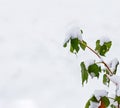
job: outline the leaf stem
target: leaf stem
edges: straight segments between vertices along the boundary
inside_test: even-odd
[[[109,67],[104,61],[101,57],[97,52],[87,45],[85,46],[94,53],[102,62],[100,63],[103,63],[106,68],[108,69],[109,73],[109,74],[113,75],[113,74],[110,68]],[[85,45],[81,40],[80,42],[84,45]]]

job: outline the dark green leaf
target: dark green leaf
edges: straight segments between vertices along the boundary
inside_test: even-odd
[[[100,49],[99,53],[101,56],[105,56],[106,51],[107,53],[107,49],[106,45],[104,45],[100,47]]]
[[[97,40],[96,42],[96,46],[95,50],[102,56],[106,56],[105,55],[109,50],[111,48],[112,42],[111,41],[107,42],[103,42],[105,43],[101,46],[100,44],[100,40]]]
[[[90,75],[91,74],[93,73],[94,75],[94,77],[99,77],[99,72],[101,72],[101,68],[96,64],[95,63],[91,65],[88,67],[88,71]]]
[[[87,45],[88,44],[84,41],[80,41],[79,43],[81,48],[84,50],[85,50],[85,49]]]
[[[81,31],[81,34],[83,34],[83,30],[79,30]]]
[[[110,103],[109,99],[105,96],[101,98],[101,100],[104,104],[107,108],[108,107]]]
[[[101,46],[100,45],[100,40],[97,40],[96,42],[96,46],[95,50],[99,52]]]
[[[107,85],[108,87],[110,82],[110,81],[106,75],[104,73],[103,78],[103,84]]]
[[[63,47],[67,47],[67,43],[68,42],[64,43]]]
[[[71,39],[70,44],[70,51],[73,53],[75,50],[76,54],[79,50],[79,42],[78,38],[73,38],[75,39]]]
[[[115,69],[113,73],[116,74],[117,68],[119,64],[119,62],[118,62],[115,67]]]
[[[90,104],[90,100],[88,100],[85,106],[85,108],[89,108]]]
[[[112,108],[116,108],[116,106],[112,104],[110,107]]]
[[[90,104],[90,101],[94,102],[98,102],[96,98],[94,97],[96,96],[92,96],[87,102],[85,106],[85,108],[89,108]]]
[[[81,62],[81,66],[80,64],[81,68],[81,72],[82,80],[82,86],[86,80],[86,84],[87,83],[88,79],[88,72],[85,66],[84,62]]]
[[[116,96],[115,101],[117,101],[120,105],[120,96]]]

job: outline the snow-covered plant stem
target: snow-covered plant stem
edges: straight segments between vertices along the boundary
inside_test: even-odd
[[[96,46],[95,49],[91,48],[83,38],[82,35],[83,33],[84,32],[77,27],[72,29],[68,32],[68,33],[64,43],[64,47],[67,47],[67,44],[70,43],[70,52],[74,54],[78,54],[78,52],[82,49],[84,52],[86,48],[87,48],[100,59],[100,61],[94,60],[90,60],[90,62],[88,62],[82,61],[80,64],[81,72],[82,84],[83,86],[85,82],[87,83],[90,75],[91,78],[97,77],[98,79],[100,75],[100,73],[103,77],[103,84],[104,84],[109,87],[111,83],[109,82],[113,82],[116,86],[115,94],[113,95],[116,97],[109,97],[108,94],[110,93],[105,90],[95,90],[94,94],[92,96],[88,101],[85,106],[85,108],[120,108],[120,76],[118,76],[116,75],[117,71],[117,69],[119,62],[116,58],[112,60],[111,61],[110,63],[106,63],[103,59],[102,56],[106,57],[105,56],[107,52],[109,52],[110,49],[112,44],[112,41],[111,41],[107,38],[98,39],[96,42]],[[103,66],[100,65],[101,63]],[[98,64],[99,63],[99,66]]]

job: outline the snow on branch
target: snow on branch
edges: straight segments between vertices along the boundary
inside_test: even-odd
[[[108,94],[109,93],[105,90],[95,90],[94,93],[94,95],[98,101],[102,98],[101,97],[107,96]]]

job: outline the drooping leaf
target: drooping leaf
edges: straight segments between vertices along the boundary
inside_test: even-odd
[[[89,99],[86,104],[85,107],[85,108],[89,108],[90,104],[90,99]]]
[[[86,49],[87,43],[84,41],[80,41],[79,43],[81,48],[84,50]]]
[[[64,43],[63,47],[67,47],[67,43],[68,42]]]
[[[110,81],[106,75],[105,73],[103,76],[103,84],[107,85],[108,87],[110,82]]]
[[[73,38],[75,39],[71,39],[70,44],[70,51],[73,53],[75,50],[76,54],[79,50],[79,42],[78,38]]]
[[[87,102],[85,106],[85,108],[89,108],[90,105],[90,101],[94,102],[98,102],[99,103],[96,98],[95,96],[92,96]]]
[[[116,74],[118,65],[119,65],[119,62],[118,62],[115,67],[115,71],[114,69],[113,74]]]
[[[101,72],[101,68],[95,63],[91,65],[88,67],[88,71],[90,75],[91,73],[94,74],[94,77],[99,77],[99,72]]]
[[[97,40],[96,42],[96,46],[95,50],[102,56],[106,56],[105,55],[109,50],[111,48],[112,42],[111,41],[107,42],[103,42],[105,43],[102,45],[100,45],[100,40]]]
[[[84,63],[85,62],[81,62],[80,67],[81,65],[81,70],[82,82],[82,86],[86,80],[86,84],[87,83],[88,79],[88,72]]]
[[[110,103],[109,99],[105,96],[101,98],[101,102],[104,103],[105,107],[105,108],[109,106],[110,104]]]

